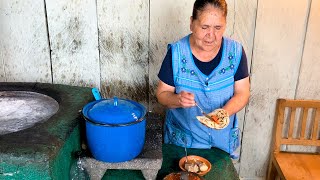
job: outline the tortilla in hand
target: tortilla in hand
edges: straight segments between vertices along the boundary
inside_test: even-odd
[[[214,119],[216,119],[216,122],[211,120],[204,116],[198,116],[196,117],[201,123],[210,128],[218,129],[222,129],[228,126],[228,125],[230,121],[228,114],[224,109],[216,109],[216,110],[208,114],[210,116]]]

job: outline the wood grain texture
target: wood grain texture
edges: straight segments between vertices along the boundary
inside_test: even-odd
[[[303,54],[301,67],[299,77],[298,86],[296,92],[296,98],[313,99],[320,99],[320,85],[319,81],[320,77],[320,39],[319,35],[320,29],[320,25],[319,21],[320,17],[320,0],[312,0],[310,11],[309,19],[307,29],[306,38],[304,46],[304,50]]]
[[[245,178],[264,177],[266,173],[273,124],[276,99],[280,97],[290,98],[294,97],[298,77],[304,39],[306,20],[308,13],[308,1],[269,0],[271,1],[259,1],[258,5],[255,36],[251,72],[251,97],[249,102],[244,131],[241,159],[240,176]]]
[[[149,25],[149,0],[143,0],[132,1],[122,0],[114,1],[110,0],[98,0],[97,5],[99,36],[100,57],[101,65],[101,82],[102,92],[104,96],[109,97],[116,96],[133,99],[147,105],[149,88],[148,87],[148,47]]]
[[[320,101],[312,100],[302,100],[282,99],[278,99],[277,103],[275,125],[275,130],[273,134],[273,146],[271,150],[271,156],[268,174],[267,179],[271,179],[273,177],[277,174],[283,179],[320,179],[320,159],[319,150],[312,152],[305,153],[299,149],[293,149],[289,148],[285,149],[281,149],[281,145],[298,145],[301,147],[309,148],[310,146],[319,147],[320,145],[320,139],[314,139],[310,136],[304,136],[304,135],[293,137],[291,136],[293,127],[293,121],[297,120],[296,116],[296,109],[300,109],[300,114],[298,120],[303,122],[296,125],[297,132],[304,134],[305,131],[312,131],[313,128],[306,123],[307,119],[319,121],[319,119],[314,119],[318,117],[311,115],[314,113],[308,113],[309,109],[310,110],[316,109],[320,107]],[[286,109],[292,109],[291,114],[290,123],[284,123]],[[284,136],[283,135],[286,130],[285,126],[290,125],[288,137]]]
[[[257,4],[257,0],[249,0],[245,1],[236,1],[235,4],[235,9],[233,25],[228,22],[228,26],[234,25],[234,33],[230,35],[233,38],[240,42],[241,42],[245,51],[247,57],[249,70],[250,70],[251,61],[252,55],[253,44],[255,31],[256,22]]]
[[[91,0],[83,0],[85,1],[77,0],[70,1],[48,0],[46,1],[49,36],[50,35],[53,76],[53,83],[60,84],[64,84],[81,86],[98,87],[100,86],[98,39],[96,9],[95,1]]]
[[[0,81],[15,82],[51,82],[51,72],[50,65],[49,50],[47,38],[45,13],[43,1],[35,3],[29,0],[23,1],[0,1]]]
[[[190,33],[190,17],[192,14],[192,10],[194,1],[179,1],[179,4],[175,1],[167,0],[150,0],[150,45],[149,50],[150,54],[149,61],[149,73],[150,99],[149,97],[150,110],[161,113],[163,113],[164,109],[157,101],[155,95],[155,91],[157,84],[158,80],[157,76],[161,66],[164,57],[165,57],[167,50],[167,46],[168,44],[178,40],[186,35]]]
[[[227,4],[228,11],[227,18],[227,25],[226,30],[224,36],[231,37],[233,37],[235,33],[236,24],[235,20],[237,17],[237,13],[236,11],[238,7],[236,6],[238,5],[236,1],[237,0],[226,0]]]
[[[227,31],[230,37],[238,41],[242,44],[247,57],[249,73],[250,73],[250,69],[252,54],[253,43],[255,30],[255,23],[257,7],[257,0],[249,0],[247,1],[228,1],[228,11],[229,9],[228,17],[227,26],[229,30]],[[244,108],[237,114],[239,121],[239,126],[242,133],[245,122],[245,114],[246,108]],[[234,164],[239,174],[240,166],[240,160],[234,160]],[[240,154],[241,152],[241,146],[236,152]],[[231,15],[234,18],[230,18]]]
[[[278,162],[279,166],[282,170],[283,176],[287,179],[297,179],[295,180],[304,179],[313,180],[319,179],[320,175],[320,155],[318,154],[304,154],[284,153],[280,153],[275,156]]]

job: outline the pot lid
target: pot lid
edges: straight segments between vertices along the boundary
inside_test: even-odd
[[[87,108],[89,109],[85,113],[90,120],[91,120],[98,123],[119,124],[129,123],[131,122],[138,121],[139,119],[144,117],[146,112],[145,108],[140,104],[134,101],[114,97],[113,99],[105,99],[99,100],[92,104],[92,106]]]

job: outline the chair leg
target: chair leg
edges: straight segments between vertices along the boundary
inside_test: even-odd
[[[272,160],[271,158],[269,165],[267,176],[267,180],[275,180],[277,172],[276,173],[276,169],[272,161]]]

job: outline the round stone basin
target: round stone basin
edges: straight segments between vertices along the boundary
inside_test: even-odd
[[[36,123],[46,121],[52,116],[59,110],[59,106],[58,102],[54,99],[46,95],[34,92],[26,91],[0,91],[0,135],[6,134],[19,131],[25,129],[29,128],[35,125]]]

